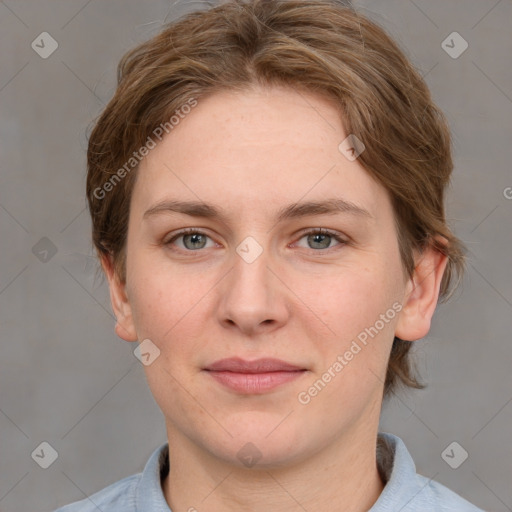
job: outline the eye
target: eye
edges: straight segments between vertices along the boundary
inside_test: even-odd
[[[163,244],[171,246],[175,244],[173,243],[179,239],[182,239],[181,247],[178,243],[178,248],[182,250],[189,251],[193,251],[206,248],[207,241],[210,237],[204,233],[195,229],[186,229],[176,234],[171,238]]]
[[[347,243],[338,233],[323,229],[314,229],[316,230],[311,230],[304,233],[300,240],[305,238],[309,249],[330,249],[334,246],[331,246],[331,242],[335,241],[339,242],[338,245],[343,245]]]
[[[169,246],[174,250],[179,250],[187,252],[191,252],[215,246],[214,242],[207,247],[208,240],[211,239],[208,235],[197,229],[189,228],[181,231],[175,234],[168,240],[164,242],[164,245]],[[331,249],[336,246],[331,245],[334,240],[339,243],[336,245],[343,245],[347,243],[338,233],[324,229],[315,229],[304,232],[299,240],[305,239],[309,249],[318,250]],[[180,239],[182,243],[175,243]],[[177,245],[177,248],[172,247]]]

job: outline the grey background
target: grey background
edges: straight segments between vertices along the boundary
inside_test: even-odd
[[[113,482],[141,470],[151,452],[166,439],[163,417],[147,388],[142,367],[132,353],[135,346],[116,338],[106,284],[95,277],[96,264],[90,240],[90,221],[85,206],[85,156],[87,127],[114,93],[116,64],[125,51],[160,31],[163,22],[202,5],[198,2],[132,1],[20,1],[0,1],[0,109],[1,172],[0,205],[1,252],[0,281],[0,511],[7,512],[47,511],[91,494]],[[512,384],[510,375],[512,318],[511,226],[512,202],[503,192],[512,185],[511,158],[512,108],[512,2],[508,0],[360,0],[353,5],[388,29],[425,76],[435,99],[448,117],[454,137],[455,171],[447,205],[451,225],[470,248],[468,274],[453,300],[437,308],[430,336],[415,344],[421,375],[430,384],[426,390],[397,395],[383,410],[381,430],[396,433],[407,443],[419,472],[440,482],[486,510],[512,511]],[[48,469],[39,468],[30,455],[43,440],[52,444],[59,456]],[[42,59],[30,46],[42,31],[48,31],[60,46],[48,59]],[[470,454],[458,469],[449,468],[440,453],[455,440]],[[441,42],[453,31],[458,31],[470,46],[455,60],[442,49]]]

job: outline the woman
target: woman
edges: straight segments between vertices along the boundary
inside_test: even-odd
[[[421,388],[409,359],[410,343],[427,335],[436,305],[452,291],[464,269],[463,246],[446,225],[443,196],[453,168],[448,127],[423,81],[396,45],[375,23],[334,1],[232,1],[182,18],[151,40],[128,53],[119,64],[119,87],[94,128],[89,141],[87,192],[93,226],[93,240],[109,283],[117,334],[127,341],[140,341],[137,354],[144,366],[150,388],[165,417],[168,441],[154,452],[142,474],[134,475],[60,511],[166,511],[293,510],[358,511],[480,510],[442,485],[416,473],[414,463],[400,437],[377,431],[382,404],[400,385]]]

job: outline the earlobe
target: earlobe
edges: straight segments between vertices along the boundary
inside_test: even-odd
[[[129,342],[138,341],[137,335],[134,329],[131,327],[129,331],[124,327],[126,318],[121,323],[119,317],[116,322],[115,329],[116,334],[122,339]]]
[[[137,341],[138,337],[134,325],[131,307],[126,292],[126,283],[121,283],[115,271],[110,255],[106,255],[101,257],[101,264],[109,283],[109,288],[112,308],[116,317],[116,322],[115,331],[118,336],[126,341]]]
[[[448,262],[448,257],[429,245],[422,253],[417,256],[415,269],[413,275],[407,284],[407,290],[403,302],[403,307],[395,329],[395,336],[406,341],[414,341],[422,338],[428,334],[431,324],[431,320],[438,302],[439,294],[443,275]]]

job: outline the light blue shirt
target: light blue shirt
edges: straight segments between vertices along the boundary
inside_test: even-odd
[[[390,433],[378,432],[378,468],[386,483],[384,489],[376,502],[368,512],[484,512],[441,484],[416,473],[415,464],[403,441],[398,437]],[[166,443],[153,452],[142,472],[120,480],[86,499],[66,506],[54,512],[172,512],[165,499],[161,485],[161,477],[168,467],[168,444]]]

